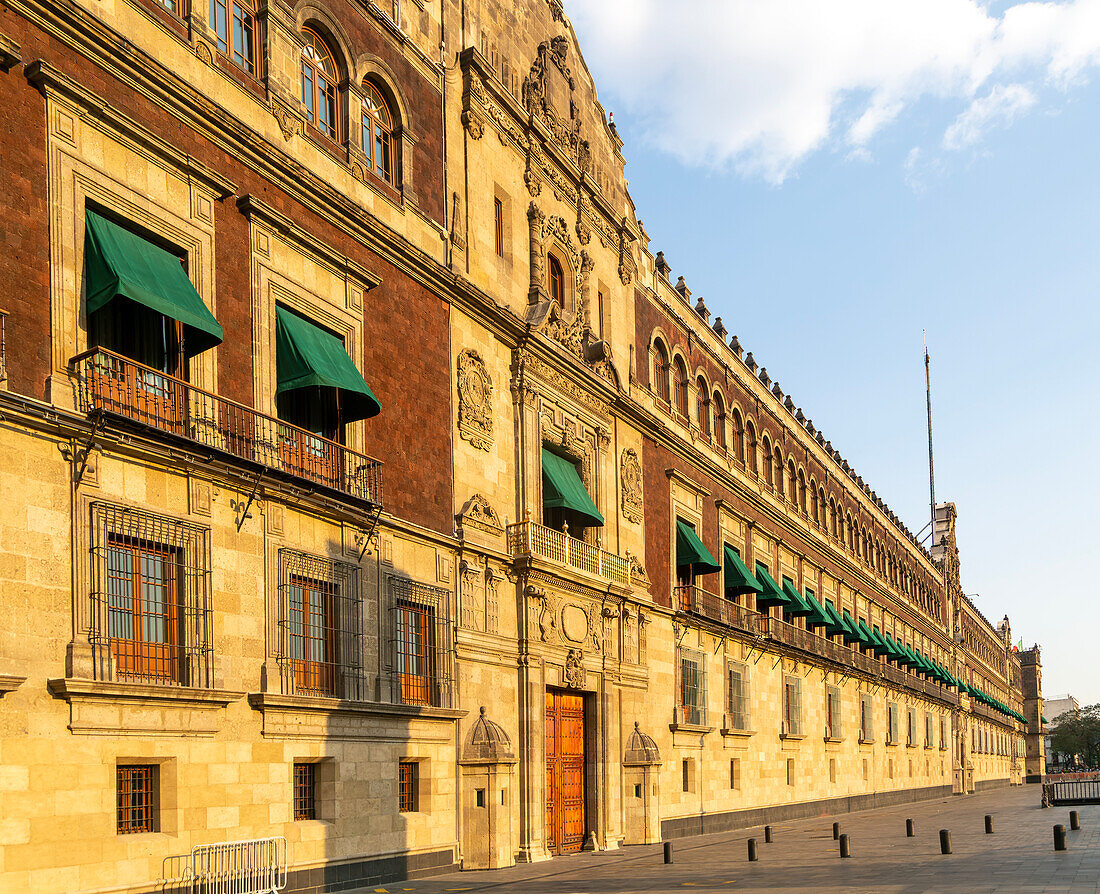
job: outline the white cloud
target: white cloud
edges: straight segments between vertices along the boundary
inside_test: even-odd
[[[986,131],[998,124],[1008,125],[1018,116],[1035,105],[1037,99],[1032,91],[1020,84],[1002,85],[997,84],[986,94],[974,100],[945,131],[942,141],[943,148],[950,150],[960,150],[974,145],[979,142]]]
[[[876,135],[901,118],[918,100],[929,98],[970,106],[952,126],[952,142],[1009,121],[1032,105],[1041,84],[1064,90],[1086,79],[1091,69],[1100,65],[1100,0],[1038,0],[1011,5],[998,15],[982,0],[681,0],[674,4],[652,0],[565,0],[607,106],[616,105],[632,115],[658,147],[687,163],[726,167],[780,182],[807,156],[833,140],[847,144],[850,157],[861,158]]]

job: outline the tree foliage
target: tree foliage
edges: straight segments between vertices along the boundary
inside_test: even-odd
[[[1067,756],[1076,756],[1078,762],[1090,767],[1100,767],[1100,704],[1095,704],[1081,709],[1077,712],[1068,711],[1060,716],[1050,727],[1051,745],[1053,750]]]

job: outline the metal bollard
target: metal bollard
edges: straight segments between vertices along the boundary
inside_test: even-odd
[[[1070,830],[1075,831],[1080,830],[1080,827],[1078,811],[1070,811]]]
[[[993,834],[994,830],[993,823],[993,819],[992,815],[985,815],[984,822],[985,820],[985,834]]]
[[[841,834],[839,838],[840,848],[840,858],[846,858],[850,857],[849,837],[848,834]]]
[[[939,834],[940,840],[941,854],[947,855],[952,854],[952,850],[950,832],[949,830],[940,830]]]
[[[748,859],[750,862],[754,862],[758,860],[757,840],[751,837],[748,841]]]
[[[914,828],[914,821],[911,819],[906,819],[906,837],[914,837],[915,833]]]
[[[764,839],[765,843],[772,843],[772,829],[770,825],[766,825],[764,828]]]
[[[1057,851],[1066,851],[1066,831],[1064,825],[1058,824],[1053,827],[1054,845],[1054,849]]]
[[[664,864],[671,864],[674,862],[673,857],[673,846],[672,842],[664,842]]]
[[[834,822],[832,827],[833,839],[835,840],[839,840],[840,834],[840,826],[839,822]]]

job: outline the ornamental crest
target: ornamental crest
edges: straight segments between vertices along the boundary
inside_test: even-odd
[[[565,665],[564,678],[565,685],[571,688],[580,689],[584,687],[585,681],[585,673],[582,665],[583,653],[581,649],[570,649],[567,656]]]
[[[622,452],[620,473],[622,497],[622,509],[624,517],[629,521],[636,524],[641,523],[643,518],[642,470],[636,451],[632,448],[628,448]]]
[[[477,448],[488,451],[493,443],[493,422],[492,407],[493,385],[485,365],[478,352],[467,348],[458,356],[459,434]]]

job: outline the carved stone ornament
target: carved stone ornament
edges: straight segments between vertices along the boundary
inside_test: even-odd
[[[570,688],[579,689],[583,688],[585,684],[585,672],[582,665],[583,655],[583,651],[579,649],[570,649],[567,656],[565,665],[564,678],[565,685]]]
[[[581,607],[571,604],[563,606],[561,613],[561,631],[565,638],[576,643],[583,643],[589,634],[589,620],[587,615]]]
[[[272,100],[272,111],[283,135],[287,141],[300,130],[301,121],[297,115],[281,102]]]
[[[459,434],[477,448],[488,451],[493,443],[493,416],[492,407],[493,385],[485,365],[478,352],[467,349],[458,356]]]
[[[630,564],[630,575],[632,582],[636,582],[643,587],[648,587],[650,583],[645,569],[640,559],[628,550],[625,555]]]
[[[463,506],[456,519],[460,525],[476,528],[490,534],[501,535],[504,529],[502,521],[485,496],[476,492]]]
[[[626,448],[622,454],[620,468],[622,499],[622,509],[624,517],[631,523],[638,524],[643,521],[643,507],[642,472],[637,453],[633,448]]]
[[[213,52],[209,44],[200,39],[196,42],[195,50],[196,54],[200,61],[209,66],[214,65],[214,57]]]
[[[474,140],[480,140],[483,135],[484,127],[480,119],[470,111],[468,110],[461,113],[461,120],[469,136]]]
[[[533,612],[536,617],[540,632],[540,638],[544,643],[549,641],[553,631],[557,630],[556,607],[556,600],[543,589],[528,585],[525,590],[525,594],[533,601]]]
[[[548,128],[555,142],[576,163],[580,163],[581,146],[579,110],[573,96],[576,84],[568,64],[568,39],[563,35],[539,44],[536,59],[523,83],[522,98],[527,112]]]

